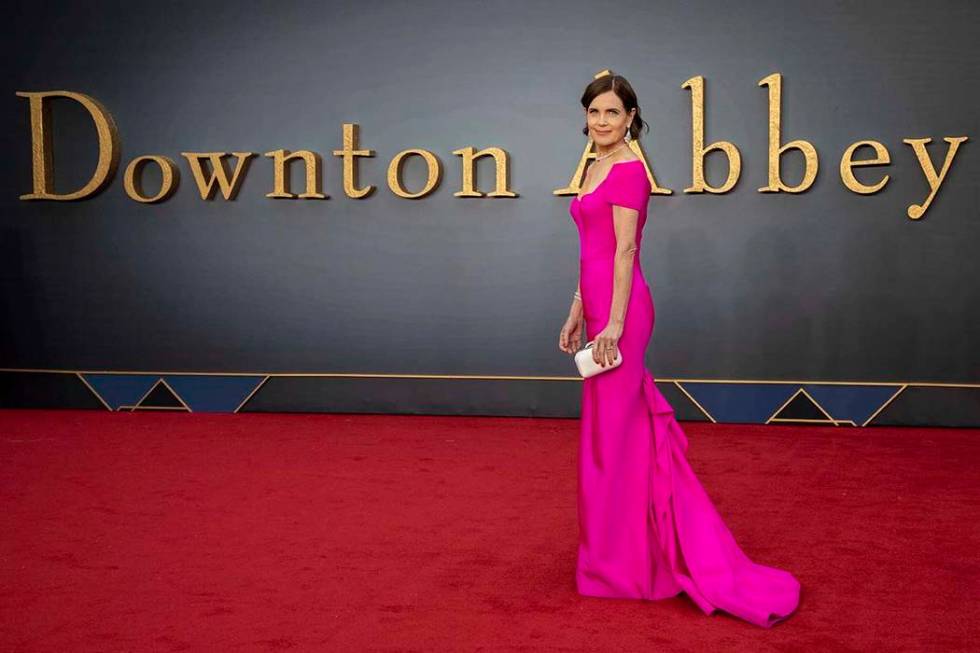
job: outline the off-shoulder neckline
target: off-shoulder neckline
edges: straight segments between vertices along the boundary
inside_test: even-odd
[[[643,159],[637,158],[624,161],[616,162],[611,165],[604,178],[597,184],[593,190],[580,196],[576,193],[575,199],[581,202],[586,197],[597,192],[602,185],[607,181],[612,174],[613,170],[616,166],[627,164],[629,163],[642,162]]]

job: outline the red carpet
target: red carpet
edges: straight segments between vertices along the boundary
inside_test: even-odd
[[[230,415],[0,410],[0,651],[579,651],[763,651],[976,650],[980,563],[980,430],[683,424],[690,439],[689,460],[744,550],[753,560],[789,570],[803,583],[799,610],[768,632],[723,614],[706,617],[683,595],[657,603],[580,597],[575,590],[577,420],[327,415]]]

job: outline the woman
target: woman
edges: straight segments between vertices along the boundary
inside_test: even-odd
[[[800,584],[789,572],[753,563],[738,546],[684,457],[688,442],[670,406],[660,393],[643,360],[654,325],[654,304],[640,264],[639,253],[651,187],[645,165],[625,138],[638,139],[643,124],[633,89],[622,76],[609,74],[591,82],[581,97],[588,125],[582,130],[594,140],[597,155],[569,209],[580,235],[580,278],[567,321],[560,331],[559,348],[572,356],[581,346],[582,330],[593,344],[592,358],[604,368],[621,352],[622,364],[583,380],[578,490],[579,539],[576,584],[580,595],[656,600],[686,593],[707,615],[719,609],[766,628],[787,617],[798,605]]]

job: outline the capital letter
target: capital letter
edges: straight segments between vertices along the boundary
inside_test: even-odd
[[[105,189],[115,172],[119,161],[119,140],[117,130],[111,115],[101,103],[85,94],[62,90],[42,92],[16,92],[16,96],[29,98],[32,136],[32,162],[33,192],[19,196],[20,200],[35,200],[39,199],[65,201],[84,199]],[[65,97],[79,102],[89,113],[96,127],[98,138],[99,155],[95,171],[89,181],[80,190],[67,194],[54,194],[53,149],[51,135],[51,117],[49,104],[44,100],[50,97]]]
[[[584,149],[572,178],[572,182],[568,186],[554,190],[552,195],[561,195],[578,194],[581,190],[581,184],[584,177],[586,163],[589,159],[593,159],[597,156],[592,150],[594,143],[590,138]],[[629,144],[630,148],[644,163],[651,186],[651,195],[671,195],[673,190],[659,187],[651,167],[638,145],[637,141],[630,140]]]

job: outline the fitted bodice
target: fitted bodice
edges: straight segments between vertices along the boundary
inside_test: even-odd
[[[614,221],[613,206],[620,206],[636,210],[638,214],[635,243],[638,251],[641,244],[651,186],[643,162],[637,159],[613,164],[602,181],[591,191],[580,198],[574,197],[569,209],[580,236],[580,254],[579,279],[588,338],[592,338],[608,322],[615,283],[615,258],[617,243]],[[628,310],[637,315],[635,307],[650,304],[650,295],[637,251],[633,258],[633,271]]]
[[[617,205],[636,210],[638,214],[636,245],[639,250],[641,244],[651,186],[642,160],[636,159],[613,164],[602,181],[591,191],[580,198],[576,196],[571,202],[569,210],[579,232],[580,240],[580,259],[585,260],[613,258],[617,249],[612,206]]]

